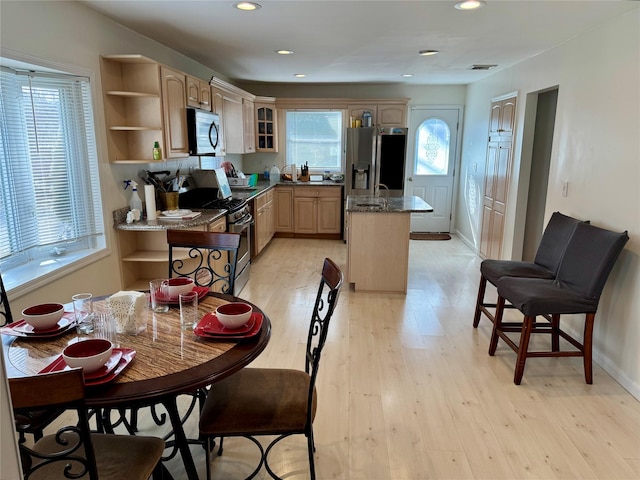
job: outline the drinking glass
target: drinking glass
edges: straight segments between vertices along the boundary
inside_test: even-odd
[[[187,292],[189,293],[179,294],[179,301],[181,325],[182,330],[193,330],[195,327],[198,320],[198,296],[197,292]]]
[[[76,330],[78,334],[91,334],[93,331],[93,324],[90,316],[93,312],[92,303],[92,293],[80,293],[72,296],[76,322]]]
[[[150,298],[152,311],[156,313],[165,313],[169,310],[169,306],[165,303],[159,301],[164,295],[163,286],[167,280],[161,279],[155,279],[150,281]]]
[[[104,339],[111,341],[114,346],[117,346],[117,330],[115,317],[110,313],[95,313],[91,315],[93,323],[93,337]]]

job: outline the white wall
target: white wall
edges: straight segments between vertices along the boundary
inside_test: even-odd
[[[110,293],[121,288],[116,248],[114,243],[112,211],[128,205],[128,194],[123,189],[122,180],[135,177],[140,169],[149,167],[144,165],[136,166],[110,165],[107,160],[106,140],[100,78],[99,55],[118,53],[138,53],[206,80],[213,76],[226,77],[199,64],[194,61],[113,22],[76,2],[56,2],[8,1],[3,0],[0,4],[0,55],[17,56],[44,60],[49,63],[63,64],[92,72],[95,83],[93,95],[104,212],[109,256],[56,280],[49,281],[42,286],[19,297],[10,294],[12,311],[19,312],[28,305],[45,301],[69,301],[72,294],[78,291],[90,291],[97,295]],[[4,444],[7,440],[4,434],[11,431],[8,426],[13,424],[7,406],[4,369],[0,369],[0,382],[3,393],[0,399],[0,423],[3,432],[1,449],[0,480],[18,478],[10,468],[16,466],[11,454],[15,447]],[[175,162],[169,162],[156,169],[176,168]]]
[[[44,301],[69,301],[72,294],[78,291],[90,291],[97,295],[109,293],[120,289],[120,274],[113,230],[112,211],[128,205],[130,192],[124,191],[122,180],[137,177],[140,170],[147,168],[158,170],[175,169],[178,163],[174,161],[152,166],[146,165],[129,166],[123,165],[112,165],[108,163],[99,61],[100,54],[129,53],[138,53],[203,79],[208,79],[213,75],[225,77],[184,56],[119,25],[76,2],[40,2],[2,1],[0,20],[0,55],[18,55],[79,68],[93,73],[94,85],[94,108],[101,182],[109,256],[57,280],[47,282],[41,287],[18,298],[14,295],[10,296],[12,309],[18,312],[30,304]],[[183,167],[193,163],[194,159],[185,163]]]
[[[640,336],[640,299],[640,156],[640,8],[561,46],[469,86],[467,96],[461,173],[463,181],[457,215],[457,230],[473,247],[478,248],[490,102],[493,97],[517,90],[518,100],[512,181],[510,187],[503,258],[510,258],[517,252],[515,223],[523,223],[515,212],[526,211],[526,188],[519,181],[528,179],[528,172],[520,157],[522,144],[526,94],[559,86],[557,111],[546,204],[546,220],[556,210],[583,219],[590,219],[593,224],[616,231],[628,230],[631,238],[610,277],[601,299],[594,334],[594,359],[635,396],[640,399],[640,351],[637,347]],[[568,197],[562,197],[562,183],[569,181]],[[581,331],[583,322],[572,321],[573,329]],[[473,171],[473,163],[477,163],[477,172]]]

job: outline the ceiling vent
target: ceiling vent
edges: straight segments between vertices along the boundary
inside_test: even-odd
[[[475,64],[470,67],[469,66],[469,70],[489,70],[494,68],[498,66],[495,64]]]

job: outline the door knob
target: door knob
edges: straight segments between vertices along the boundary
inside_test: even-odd
[[[409,181],[413,181],[413,177],[408,177],[407,180]]]

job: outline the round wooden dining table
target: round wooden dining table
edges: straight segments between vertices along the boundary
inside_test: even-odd
[[[263,315],[263,324],[258,334],[250,338],[235,340],[226,340],[199,337],[192,331],[181,330],[179,309],[174,305],[165,313],[155,313],[145,308],[146,328],[137,335],[117,334],[117,347],[136,350],[135,357],[125,369],[110,382],[86,388],[86,403],[89,408],[112,409],[135,408],[149,405],[162,404],[166,409],[172,425],[175,443],[182,457],[188,478],[197,480],[198,476],[178,410],[177,397],[181,394],[191,393],[216,382],[243,368],[256,358],[267,346],[271,333],[271,324],[267,315],[258,307],[252,304],[254,311]],[[65,346],[81,340],[72,327],[67,333],[54,338],[14,337],[2,334],[6,361],[8,377],[29,376],[37,374],[57,360]],[[251,303],[230,295],[209,293],[197,304],[200,318],[224,303],[238,301]],[[106,299],[94,301],[93,307],[95,312],[108,311]]]

